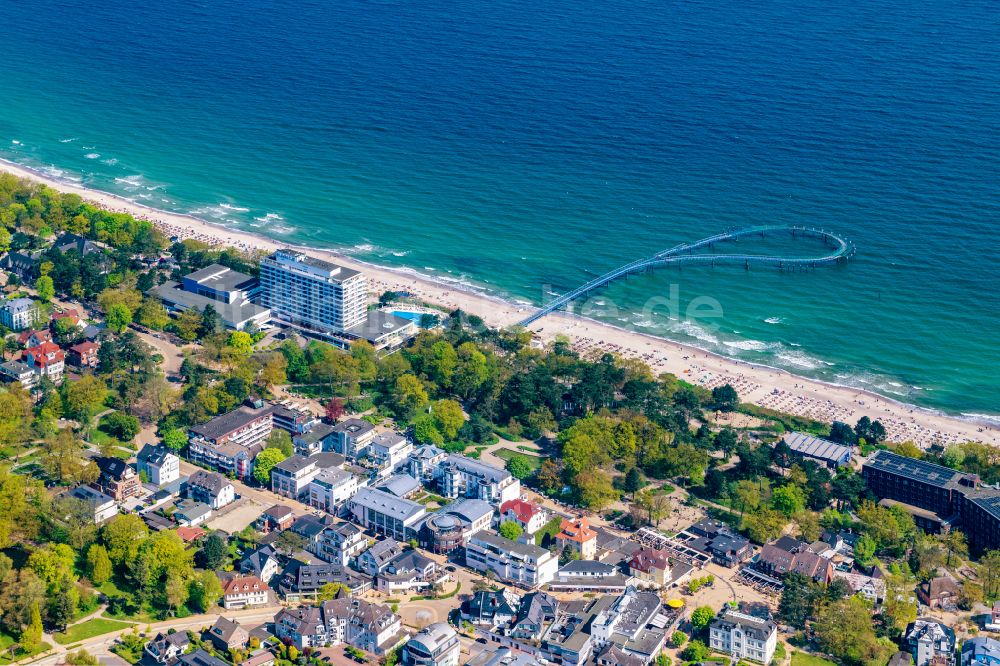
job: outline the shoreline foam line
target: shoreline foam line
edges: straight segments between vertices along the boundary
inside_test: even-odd
[[[732,358],[699,347],[558,311],[529,327],[547,342],[562,334],[580,344],[646,360],[656,373],[668,372],[696,384],[695,377],[706,374],[754,387],[740,391],[741,400],[760,405],[774,395],[785,395],[796,404],[780,409],[793,414],[822,411],[823,406],[850,415],[851,423],[864,415],[881,420],[897,440],[912,439],[922,446],[968,440],[1000,444],[1000,432],[986,414],[977,419],[961,413],[954,415],[915,405],[865,389],[797,375],[789,370]],[[250,251],[269,251],[288,246],[351,266],[362,267],[369,273],[372,291],[388,289],[410,292],[422,299],[449,309],[460,309],[483,318],[490,326],[510,326],[538,307],[509,300],[466,283],[447,282],[411,268],[384,266],[343,254],[337,251],[281,242],[258,232],[219,225],[187,213],[166,211],[72,181],[59,179],[44,171],[0,158],[0,170],[78,195],[99,206],[149,220],[169,236],[198,239],[211,244],[228,245]]]

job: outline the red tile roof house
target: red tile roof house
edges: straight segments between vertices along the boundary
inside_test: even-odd
[[[53,314],[51,318],[53,325],[58,321],[62,319],[69,319],[74,326],[78,324],[80,320],[79,312],[74,308],[69,308],[62,312]]]
[[[69,347],[69,363],[77,367],[96,367],[98,363],[98,353],[99,345],[90,341],[85,341]]]
[[[235,576],[223,582],[223,608],[228,609],[240,609],[252,606],[260,606],[269,604],[269,586],[256,576]]]
[[[191,543],[198,540],[206,534],[205,530],[199,527],[180,526],[176,530],[177,535],[186,543]]]
[[[28,349],[25,353],[25,364],[32,368],[34,372],[42,377],[47,377],[56,384],[61,383],[65,365],[65,354],[54,342],[46,342]]]
[[[519,499],[514,499],[503,503],[500,508],[500,522],[510,521],[518,523],[526,533],[533,534],[544,526],[546,517],[541,507],[533,503]]]
[[[44,343],[53,341],[52,333],[47,329],[39,330],[26,330],[21,332],[18,336],[17,340],[20,345],[30,348],[35,347]]]

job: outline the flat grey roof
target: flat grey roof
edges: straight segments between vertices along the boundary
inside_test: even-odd
[[[839,463],[850,458],[851,452],[850,448],[836,443],[800,432],[793,432],[785,435],[783,439],[792,451],[806,456]]]
[[[471,539],[481,541],[498,549],[502,552],[512,552],[537,560],[549,552],[548,550],[539,546],[512,541],[489,531],[479,531]]]
[[[389,493],[369,487],[361,487],[350,501],[365,507],[401,520],[405,520],[423,513],[426,509],[420,504],[407,499],[397,497]]]
[[[344,331],[349,335],[367,340],[373,344],[390,335],[395,334],[404,329],[411,328],[413,334],[416,335],[416,325],[412,320],[403,318],[390,313],[377,310],[368,311],[365,321]]]
[[[229,291],[237,289],[253,282],[255,278],[251,276],[234,270],[220,264],[215,263],[184,276],[184,278],[220,291]]]
[[[148,292],[158,297],[169,305],[175,308],[204,310],[207,305],[211,305],[228,325],[240,324],[254,318],[269,314],[270,310],[249,301],[241,301],[229,304],[183,290],[177,282],[169,281],[155,287]]]

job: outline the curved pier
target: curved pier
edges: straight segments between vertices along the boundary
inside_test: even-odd
[[[781,269],[818,266],[824,264],[845,262],[855,254],[855,246],[842,237],[825,230],[795,226],[756,226],[736,229],[692,242],[678,245],[650,256],[630,262],[592,280],[558,297],[518,323],[525,327],[592,291],[606,286],[613,281],[628,275],[679,263],[742,263],[746,266],[755,265],[772,265]],[[735,253],[690,254],[694,251],[719,243],[738,240],[745,237],[762,236],[775,231],[788,231],[795,237],[806,237],[817,238],[833,246],[832,252],[816,257],[789,257]]]

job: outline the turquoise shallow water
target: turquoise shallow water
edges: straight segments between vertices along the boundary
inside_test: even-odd
[[[0,39],[19,55],[0,68],[0,156],[145,203],[302,243],[340,248],[362,259],[407,268],[537,304],[629,259],[741,224],[811,224],[837,230],[857,243],[859,255],[851,265],[795,274],[731,267],[672,269],[616,284],[592,303],[607,321],[825,380],[872,389],[902,400],[954,413],[999,414],[1000,271],[991,253],[1000,209],[1000,68],[995,39],[998,5],[982,0],[955,5],[882,0],[842,8],[814,0],[780,0],[762,5],[704,0],[689,2],[444,2],[276,0],[69,3],[31,0],[7,5]],[[717,301],[724,315],[716,320],[683,316],[693,299]],[[651,296],[669,297],[674,285],[678,312],[663,306],[643,312]]]

